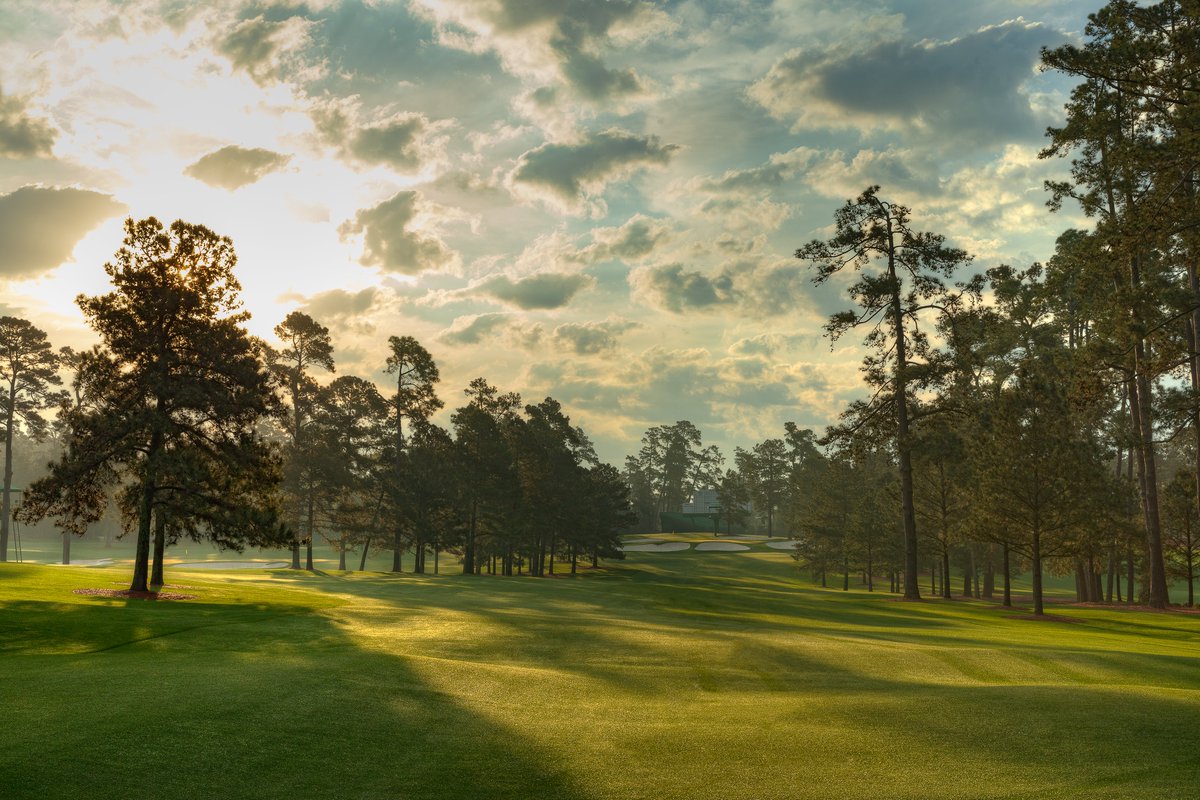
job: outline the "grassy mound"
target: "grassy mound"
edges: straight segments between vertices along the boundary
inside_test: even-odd
[[[660,798],[949,797],[1185,797],[1200,781],[1200,616],[1054,606],[1055,621],[1034,621],[973,601],[902,603],[885,594],[823,590],[801,581],[787,554],[757,546],[748,552],[631,553],[627,562],[571,579],[302,574],[283,571],[170,571],[171,589],[193,599],[157,602],[74,593],[76,589],[125,589],[128,570],[0,564],[0,796],[5,798],[148,797]]]

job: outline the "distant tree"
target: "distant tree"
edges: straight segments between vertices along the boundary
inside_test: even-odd
[[[739,471],[731,469],[725,472],[717,486],[717,496],[720,507],[720,512],[726,523],[726,532],[730,534],[735,525],[744,526],[748,520],[750,513],[751,495],[745,479]],[[714,525],[714,533],[719,533],[719,526]]]
[[[357,376],[343,375],[333,381],[318,394],[313,439],[308,455],[321,488],[322,510],[319,526],[323,536],[339,552],[339,570],[346,570],[346,552],[361,547],[366,552],[379,529],[386,496],[386,472],[390,467],[385,458],[390,442],[388,427],[390,412],[389,404],[373,383]]]
[[[918,428],[919,446],[914,462],[914,508],[922,525],[923,537],[932,545],[939,557],[941,597],[951,599],[950,561],[952,552],[964,539],[966,517],[971,501],[972,488],[969,482],[967,453],[962,438],[945,417],[934,417]]]
[[[118,367],[106,376],[101,403],[73,423],[72,445],[46,476],[32,485],[21,517],[32,522],[61,509],[87,514],[89,509],[63,507],[81,485],[98,485],[118,473],[125,476],[136,518],[137,540],[131,591],[147,591],[154,514],[160,507],[180,532],[237,548],[251,543],[279,543],[274,493],[279,477],[278,459],[258,434],[258,426],[279,408],[269,377],[243,324],[249,315],[240,309],[239,285],[233,273],[236,258],[231,241],[202,226],[176,221],[167,229],[155,218],[125,221],[125,241],[105,270],[115,286],[110,293],[76,300]]]
[[[116,366],[111,359],[98,345],[88,350],[77,351],[70,347],[62,347],[59,351],[59,361],[61,366],[66,368],[69,375],[69,390],[61,394],[59,411],[52,425],[64,449],[69,451],[74,445],[75,423],[83,415],[95,412],[98,404],[103,401],[103,390]],[[62,533],[62,564],[70,564],[71,538],[87,530],[74,530],[72,525],[63,523],[86,520],[88,514],[75,514],[55,515]],[[81,504],[103,509],[107,502],[102,489],[105,481],[97,485],[75,487],[85,493],[90,489],[99,492],[95,495],[78,498]]]
[[[46,432],[47,424],[40,412],[60,404],[63,396],[52,387],[62,384],[57,372],[58,358],[44,332],[26,320],[3,315],[0,319],[0,409],[4,426],[4,464],[2,498],[0,502],[0,561],[7,561],[12,509],[13,455],[14,433],[18,425],[23,425],[32,438],[38,439]]]
[[[633,524],[636,519],[629,500],[628,488],[618,470],[610,465],[598,463],[585,468],[582,478],[582,491],[569,542],[569,554],[572,574],[576,574],[579,554],[587,554],[595,567],[599,558],[624,559],[624,554],[620,543],[619,532]]]
[[[386,364],[386,373],[395,376],[395,393],[392,397],[392,458],[391,493],[397,516],[394,521],[393,550],[393,572],[401,572],[404,544],[404,525],[399,508],[405,491],[404,484],[408,479],[406,467],[407,450],[406,427],[423,423],[444,404],[436,396],[434,385],[441,379],[432,355],[412,336],[390,336],[389,351]]]
[[[272,371],[292,406],[287,421],[287,445],[285,452],[284,492],[289,524],[293,531],[292,569],[300,569],[299,552],[302,538],[306,546],[306,569],[313,570],[313,545],[316,508],[319,501],[320,482],[317,473],[317,463],[312,457],[315,447],[314,430],[318,388],[310,374],[314,367],[335,372],[332,344],[329,329],[303,312],[293,310],[274,329],[274,334],[283,344],[282,349],[272,354]]]
[[[775,517],[785,498],[788,480],[788,454],[782,439],[769,439],[753,446],[750,451],[738,449],[735,455],[739,472],[745,477],[755,511],[763,515],[768,536],[773,536]]]
[[[930,342],[921,326],[922,314],[941,314],[957,301],[943,282],[970,259],[964,251],[947,247],[943,236],[912,230],[908,208],[879,198],[877,186],[873,186],[835,212],[836,234],[827,241],[814,240],[796,251],[796,258],[812,262],[818,270],[813,283],[822,284],[847,267],[858,274],[848,291],[858,307],[833,315],[824,328],[832,340],[860,326],[869,329],[864,339],[873,352],[863,361],[867,380],[877,391],[872,402],[856,404],[848,412],[851,428],[885,413],[894,424],[893,442],[898,455],[905,548],[904,598],[919,599],[917,530],[913,494],[910,394],[925,382],[930,364]]]
[[[460,501],[463,533],[462,549],[464,574],[478,574],[483,566],[478,547],[481,534],[491,529],[496,531],[509,526],[504,523],[512,521],[520,493],[511,441],[505,432],[520,405],[520,395],[513,393],[503,393],[482,378],[475,378],[464,392],[468,399],[467,404],[455,410],[451,417],[455,438],[455,451],[461,482]],[[508,551],[506,570],[511,564],[511,547]]]
[[[1168,556],[1167,565],[1169,573],[1175,578],[1186,581],[1188,589],[1187,607],[1195,607],[1195,581],[1200,575],[1200,522],[1196,510],[1196,486],[1194,476],[1181,470],[1164,490],[1164,519],[1165,541]]]
[[[1005,389],[983,412],[979,438],[972,452],[972,471],[977,480],[973,504],[987,522],[982,529],[1029,558],[1032,568],[1034,614],[1043,615],[1043,564],[1046,559],[1071,553],[1081,532],[1103,520],[1114,495],[1099,447],[1087,436],[1071,413],[1069,394],[1070,379],[1050,364],[1025,365],[1018,385]]]

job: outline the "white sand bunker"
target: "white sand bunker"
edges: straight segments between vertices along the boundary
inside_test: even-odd
[[[115,562],[110,558],[101,558],[99,559],[81,559],[73,560],[68,564],[55,563],[54,565],[61,566],[82,566],[80,567],[106,566],[111,565]]]
[[[282,561],[209,561],[205,562],[182,563],[167,566],[177,569],[219,569],[223,570],[234,569],[275,569],[287,567],[289,563]]]
[[[632,545],[621,547],[626,552],[672,552],[686,550],[690,549],[691,545],[685,542],[667,542],[656,544],[642,544]]]
[[[696,545],[695,549],[699,551],[746,551],[750,549],[748,546],[740,544],[728,542],[704,542]]]
[[[787,550],[794,550],[799,544],[799,542],[791,540],[785,541],[775,541],[767,542],[766,546],[774,549]]]

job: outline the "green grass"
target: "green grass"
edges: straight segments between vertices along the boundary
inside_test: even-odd
[[[817,589],[801,579],[786,554],[756,546],[749,552],[640,553],[597,573],[556,579],[170,571],[167,580],[197,598],[179,602],[103,599],[72,594],[74,587],[125,587],[129,570],[0,564],[0,798],[218,797],[279,798],[584,798],[1025,797],[1193,797],[1200,782],[1200,616],[1055,606],[1050,611],[1075,622],[1029,621],[979,601],[899,603],[887,595]]]

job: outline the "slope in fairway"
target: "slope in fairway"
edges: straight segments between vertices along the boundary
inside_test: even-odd
[[[900,603],[886,595],[816,589],[800,580],[787,554],[757,546],[748,552],[633,552],[625,563],[573,579],[328,575],[249,570],[170,572],[167,580],[198,599],[178,602],[103,599],[72,594],[75,587],[123,587],[127,571],[0,564],[0,798],[208,797],[387,797],[420,798],[1189,797],[1200,781],[1200,616],[1055,607],[1071,623],[1016,620],[989,603]]]

